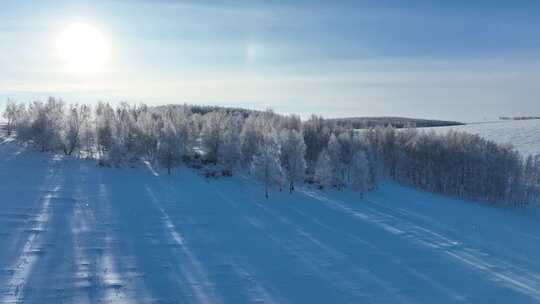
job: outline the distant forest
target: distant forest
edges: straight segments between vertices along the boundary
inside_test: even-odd
[[[431,120],[409,120],[398,118],[325,119],[315,115],[304,121],[295,115],[280,115],[273,112],[189,105],[172,105],[153,107],[123,103],[115,107],[101,102],[94,106],[82,104],[68,104],[59,99],[49,98],[47,102],[9,103],[3,115],[7,122],[7,132],[14,135],[21,144],[35,147],[42,150],[96,160],[99,165],[121,167],[143,162],[157,168],[164,168],[169,175],[182,165],[201,170],[206,177],[226,177],[236,174],[247,174],[263,183],[266,198],[272,189],[294,191],[297,185],[308,184],[324,189],[353,189],[362,194],[376,188],[382,179],[389,179],[421,189],[456,197],[513,206],[523,206],[540,200],[540,155],[524,158],[511,146],[498,144],[476,135],[454,131],[442,135],[409,127],[414,126],[432,126],[439,122]]]
[[[455,121],[434,120],[398,117],[354,117],[350,118],[341,118],[327,119],[327,121],[332,122],[341,127],[350,127],[356,129],[366,129],[378,127],[386,127],[391,126],[399,129],[403,128],[416,127],[420,128],[425,127],[434,127],[451,126],[464,125],[463,123]]]

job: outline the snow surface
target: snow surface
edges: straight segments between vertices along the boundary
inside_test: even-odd
[[[248,179],[238,177],[211,181],[186,168],[180,168],[173,177],[162,175],[151,167],[115,169],[95,167],[96,163],[29,151],[8,140],[0,141],[0,303],[535,303],[540,302],[540,221],[523,210],[508,210],[426,194],[388,183],[362,199],[354,192],[326,192],[305,188],[292,195],[273,191],[269,200],[264,199],[263,189]]]
[[[439,133],[445,133],[449,130],[457,130],[479,135],[485,138],[499,143],[506,144],[511,143],[523,156],[540,154],[540,120],[536,119],[537,120],[505,120],[481,123],[475,123],[459,126],[425,128],[421,128],[418,130],[433,130]]]

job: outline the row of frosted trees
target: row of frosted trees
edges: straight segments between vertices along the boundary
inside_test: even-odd
[[[418,132],[416,128],[399,131],[391,128],[365,130],[365,135],[368,141],[378,150],[384,164],[385,175],[399,182],[429,191],[467,199],[486,201],[517,206],[522,206],[528,203],[537,201],[540,194],[540,156],[528,156],[525,160],[511,145],[500,145],[479,136],[462,132],[450,131],[444,135],[439,135],[434,132]]]
[[[280,116],[270,111],[260,112],[211,108],[183,105],[148,107],[144,105],[133,106],[123,103],[115,107],[107,103],[99,103],[94,107],[77,104],[67,104],[60,99],[51,98],[46,102],[34,102],[27,104],[8,103],[4,115],[8,122],[8,134],[14,129],[20,142],[36,146],[41,151],[59,152],[89,159],[96,159],[101,166],[120,166],[134,162],[147,161],[153,164],[160,164],[169,173],[183,162],[193,162],[198,160],[205,165],[218,165],[224,172],[243,171],[257,177],[265,184],[265,196],[272,187],[294,191],[295,185],[306,180],[307,159],[305,154],[315,147],[319,148],[319,144],[307,146],[304,139],[303,124],[298,116]],[[344,187],[349,185],[362,192],[374,187],[376,178],[367,175],[374,171],[370,166],[369,159],[359,142],[360,136],[350,129],[347,138],[341,135],[339,143],[334,135],[329,142],[322,145],[330,147],[321,159],[309,163],[311,180],[325,187]],[[355,153],[355,157],[342,157],[341,147]]]
[[[53,151],[97,160],[102,165],[121,166],[128,163],[143,161],[161,165],[169,174],[182,163],[198,161],[202,164],[216,166],[229,174],[235,171],[245,172],[258,178],[264,184],[266,197],[270,188],[288,189],[291,193],[297,184],[307,182],[326,188],[351,188],[363,193],[375,188],[380,178],[385,177],[426,190],[464,198],[521,205],[537,200],[540,181],[540,157],[530,157],[525,160],[510,147],[498,145],[474,135],[452,132],[446,135],[418,132],[412,129],[398,131],[390,127],[358,131],[349,126],[337,125],[315,115],[303,123],[299,117],[278,115],[270,111],[258,112],[239,109],[226,109],[184,105],[149,107],[144,105],[132,106],[124,103],[114,107],[107,103],[99,103],[95,106],[69,104],[51,97],[46,103],[36,102],[25,104],[8,103],[4,116],[7,121],[8,134],[13,130],[22,143],[34,145],[42,151]]]

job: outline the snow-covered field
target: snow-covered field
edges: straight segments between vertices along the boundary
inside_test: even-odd
[[[482,123],[474,123],[466,125],[445,127],[425,128],[421,128],[421,130],[427,130],[432,129],[439,133],[445,133],[449,130],[454,130],[465,131],[469,133],[477,134],[487,139],[500,143],[510,143],[521,153],[526,156],[533,154],[540,154],[540,120],[516,120],[514,121],[506,120]]]
[[[96,167],[94,161],[83,161],[29,151],[5,140],[0,141],[0,303],[535,303],[540,302],[540,221],[523,210],[505,210],[469,202],[458,201],[415,191],[389,183],[362,199],[354,192],[325,192],[304,188],[294,194],[272,192],[269,200],[264,199],[263,191],[250,180],[237,177],[210,181],[183,167],[172,177],[161,175],[150,167],[114,169]]]

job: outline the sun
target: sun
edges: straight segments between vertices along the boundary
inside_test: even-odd
[[[103,71],[110,58],[110,45],[105,36],[95,27],[91,25],[83,23],[73,23],[64,29],[58,36],[56,40],[56,46],[59,58],[62,60],[67,70],[72,73],[82,74],[95,73]]]

